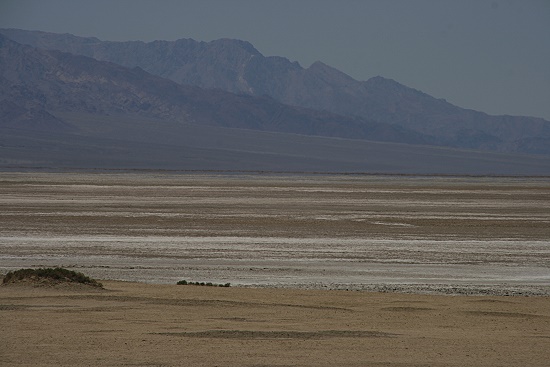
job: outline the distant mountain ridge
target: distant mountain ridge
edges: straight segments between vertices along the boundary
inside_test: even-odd
[[[198,87],[180,84],[148,73],[137,67],[129,69],[114,63],[104,62],[88,57],[54,50],[38,49],[20,44],[0,35],[0,77],[3,82],[0,87],[1,112],[5,118],[3,124],[16,129],[21,116],[40,113],[55,127],[67,126],[53,116],[58,112],[77,112],[101,115],[124,115],[144,117],[182,123],[300,134],[364,139],[382,141],[427,143],[428,138],[420,134],[395,126],[298,107],[287,106],[269,97],[262,98],[245,95],[238,95],[220,90],[205,90]]]
[[[72,35],[10,29],[0,29],[0,33],[18,42],[46,49],[54,49],[87,56],[129,67],[139,67],[148,72],[174,81],[181,84],[221,90],[258,97],[267,96],[285,104],[326,111],[378,123],[398,125],[408,131],[416,131],[410,143],[425,143],[470,149],[537,154],[550,154],[550,122],[539,118],[515,116],[493,116],[480,112],[460,108],[449,103],[403,85],[390,79],[375,77],[363,82],[355,80],[349,76],[321,62],[316,62],[307,69],[282,57],[265,57],[248,42],[236,40],[222,39],[210,42],[199,42],[188,38],[175,41],[132,42],[112,42]]]
[[[391,124],[382,123],[355,116],[345,116],[326,111],[286,105],[269,96],[231,93],[220,89],[204,89],[196,86],[180,84],[145,71],[140,67],[126,67],[115,63],[51,49],[41,49],[18,43],[0,34],[0,170],[39,169],[113,169],[250,171],[273,172],[348,172],[418,174],[515,175],[531,176],[550,175],[550,156],[500,153],[435,146],[442,142],[431,136]]]

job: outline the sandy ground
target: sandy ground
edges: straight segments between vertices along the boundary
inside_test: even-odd
[[[106,281],[104,291],[38,288],[0,285],[0,365],[7,366],[530,366],[547,366],[550,359],[550,297],[447,296],[324,290],[225,288],[167,285]]]

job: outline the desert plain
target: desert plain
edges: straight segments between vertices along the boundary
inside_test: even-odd
[[[26,173],[0,172],[0,273],[27,267],[66,267],[103,281],[104,290],[77,286],[1,285],[0,289],[0,364],[8,366],[64,365],[86,366],[549,366],[550,347],[550,179],[542,177],[455,177],[411,176],[129,172],[125,173]],[[231,283],[230,288],[175,285],[180,280]]]

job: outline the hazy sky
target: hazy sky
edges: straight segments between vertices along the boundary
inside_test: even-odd
[[[0,27],[8,27],[95,36],[104,40],[144,40],[189,38],[205,41],[221,38],[235,38],[249,41],[266,56],[275,55],[283,56],[306,67],[318,59],[362,81],[379,74],[466,108],[470,108],[493,114],[512,114],[538,116],[550,120],[550,0],[0,0]]]

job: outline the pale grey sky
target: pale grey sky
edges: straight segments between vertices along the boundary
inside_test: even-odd
[[[379,74],[460,106],[495,114],[529,115],[550,119],[550,0],[0,0],[0,27],[20,28],[98,37],[104,40],[172,40],[184,38],[206,41],[221,38],[235,38],[249,41],[266,56],[283,56],[306,67],[318,59],[362,81]]]

